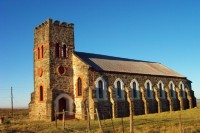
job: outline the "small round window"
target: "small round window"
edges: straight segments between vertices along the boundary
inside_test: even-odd
[[[58,73],[60,74],[64,74],[65,72],[65,68],[63,66],[59,66],[58,69]]]

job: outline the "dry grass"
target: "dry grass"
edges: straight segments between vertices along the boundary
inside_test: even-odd
[[[137,133],[184,133],[196,133],[200,132],[200,103],[197,103],[199,107],[189,110],[180,111],[172,112],[166,112],[158,114],[153,114],[137,116],[134,117],[134,131]],[[73,132],[85,132],[87,128],[87,124],[86,121],[80,120],[69,120],[65,123],[67,127],[71,127],[70,129],[68,128],[64,130],[62,130],[62,121],[58,121],[58,128],[55,127],[55,122],[39,121],[32,121],[28,119],[28,110],[24,109],[20,109],[14,110],[14,118],[12,119],[7,117],[7,116],[11,116],[11,110],[9,109],[0,109],[0,116],[5,116],[7,121],[7,123],[4,124],[0,124],[0,132],[10,133],[12,132],[16,132],[43,133],[47,132],[48,133]],[[121,118],[116,118],[118,119],[114,119],[114,125],[115,131],[121,133],[122,129]],[[101,132],[98,127],[98,121],[91,121],[91,126],[92,132]],[[103,124],[112,132],[113,130],[110,118],[109,120],[103,120],[102,123]],[[125,132],[129,132],[129,118],[124,118],[123,120],[124,124],[124,128]],[[10,120],[9,124],[8,120]],[[77,131],[73,130],[76,129]]]

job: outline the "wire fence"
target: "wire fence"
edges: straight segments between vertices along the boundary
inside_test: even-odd
[[[96,129],[101,132],[110,132],[115,133],[116,131],[116,127],[120,127],[118,126],[121,125],[123,133],[125,132],[124,127],[125,129],[125,125],[123,121],[123,116],[117,125],[114,124],[113,119],[111,114],[109,112],[110,118],[105,119],[103,114],[101,114],[101,116],[102,118],[99,117],[99,113],[98,109],[95,109],[95,113],[93,113],[89,112],[89,109],[87,109],[87,113],[86,114],[71,112],[67,111],[57,112],[55,109],[55,125],[56,127],[60,127],[61,126],[63,130],[71,131],[76,132],[84,132],[82,131],[89,132],[96,132]],[[71,114],[71,116],[81,115],[82,116],[86,118],[86,121],[83,125],[83,121],[81,121],[77,119],[71,119],[71,117],[67,116],[67,114]],[[96,120],[91,120],[90,115],[93,115],[95,119]],[[77,124],[71,124],[72,122],[72,120],[77,122],[75,123]],[[58,125],[61,124],[61,123],[57,121],[61,120],[62,122],[62,125]],[[61,117],[62,119],[62,120],[60,119]],[[107,115],[108,117],[108,114]]]

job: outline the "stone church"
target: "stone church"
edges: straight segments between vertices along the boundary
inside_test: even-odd
[[[34,56],[34,92],[31,93],[31,101],[29,104],[29,115],[31,119],[50,120],[54,120],[54,111],[62,112],[64,110],[69,111],[66,115],[66,117],[72,117],[80,119],[85,119],[85,115],[89,109],[91,119],[95,119],[95,109],[97,109],[101,118],[107,118],[128,117],[131,111],[135,115],[139,115],[153,113],[158,113],[168,111],[172,111],[189,109],[196,106],[196,99],[194,95],[194,92],[191,87],[191,81],[184,76],[159,63],[155,62],[137,60],[90,53],[79,52],[75,51],[74,38],[74,25],[70,23],[55,21],[48,19],[34,29],[34,46],[33,50]]]

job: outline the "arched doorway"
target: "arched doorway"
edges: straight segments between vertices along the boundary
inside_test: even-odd
[[[58,112],[62,112],[64,111],[62,110],[67,111],[65,117],[66,118],[75,118],[75,116],[73,112],[73,107],[74,109],[73,104],[73,99],[68,95],[64,93],[60,94],[59,97],[58,95],[54,101],[55,108],[57,111]],[[57,117],[60,119],[62,119],[62,114],[61,114]]]
[[[61,98],[59,101],[59,112],[60,112],[64,111],[62,110],[67,111],[67,108],[70,108],[66,106],[68,105],[65,104],[67,103],[65,98]]]

